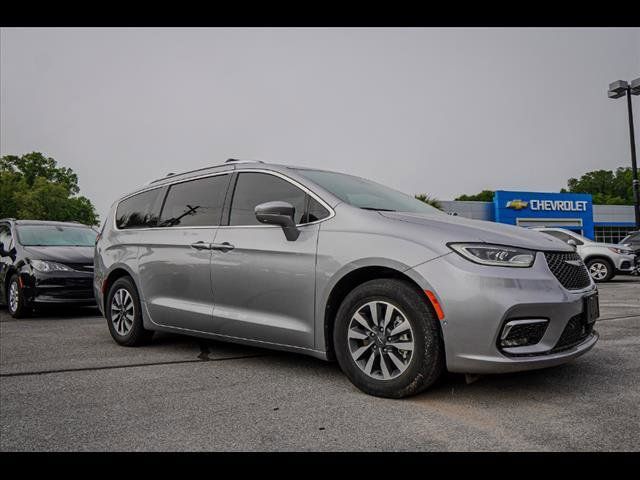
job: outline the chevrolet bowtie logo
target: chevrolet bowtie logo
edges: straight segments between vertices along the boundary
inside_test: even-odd
[[[508,201],[506,205],[506,208],[511,208],[516,210],[520,210],[526,208],[527,208],[529,202],[518,199],[513,199],[515,200]]]

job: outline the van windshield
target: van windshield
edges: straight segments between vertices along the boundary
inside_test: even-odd
[[[93,229],[81,226],[37,225],[17,225],[16,227],[20,244],[24,246],[94,246],[97,234]]]
[[[415,213],[444,214],[440,210],[413,197],[366,179],[350,175],[333,172],[316,170],[296,169],[297,173],[307,178],[350,205],[368,210],[407,212]]]

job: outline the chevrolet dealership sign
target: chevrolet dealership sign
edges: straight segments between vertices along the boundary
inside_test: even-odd
[[[526,201],[519,199],[515,199],[506,202],[506,208],[521,210],[528,207],[533,211],[553,211],[576,212],[586,212],[588,201],[584,200],[549,200],[533,199]]]
[[[562,227],[565,220],[567,228],[579,228],[588,238],[593,238],[593,213],[592,196],[588,194],[515,191],[495,191],[494,202],[494,221],[514,225],[524,224],[531,225],[535,222],[540,222],[541,225],[548,224]]]

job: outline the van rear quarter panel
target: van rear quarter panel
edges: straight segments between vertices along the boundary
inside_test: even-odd
[[[100,292],[104,281],[111,273],[117,269],[122,269],[128,272],[139,288],[138,271],[138,258],[139,246],[143,239],[141,235],[144,231],[130,230],[115,230],[112,223],[106,223],[102,236],[96,247],[94,262],[94,287],[96,292]],[[113,222],[113,218],[111,215],[107,218],[106,222]],[[104,298],[97,298],[98,301],[104,302]]]

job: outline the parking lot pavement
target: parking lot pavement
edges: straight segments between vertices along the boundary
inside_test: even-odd
[[[438,385],[423,394],[404,400],[389,400],[370,397],[356,390],[333,364],[306,357],[172,335],[157,335],[150,347],[121,348],[111,340],[104,320],[96,310],[46,311],[29,320],[12,320],[3,308],[0,312],[0,449],[4,451],[29,450],[542,450],[638,450],[640,445],[640,278],[618,277],[612,283],[601,285],[601,317],[596,327],[602,337],[591,352],[569,364],[541,371],[482,377],[468,385],[463,376],[447,374]]]

